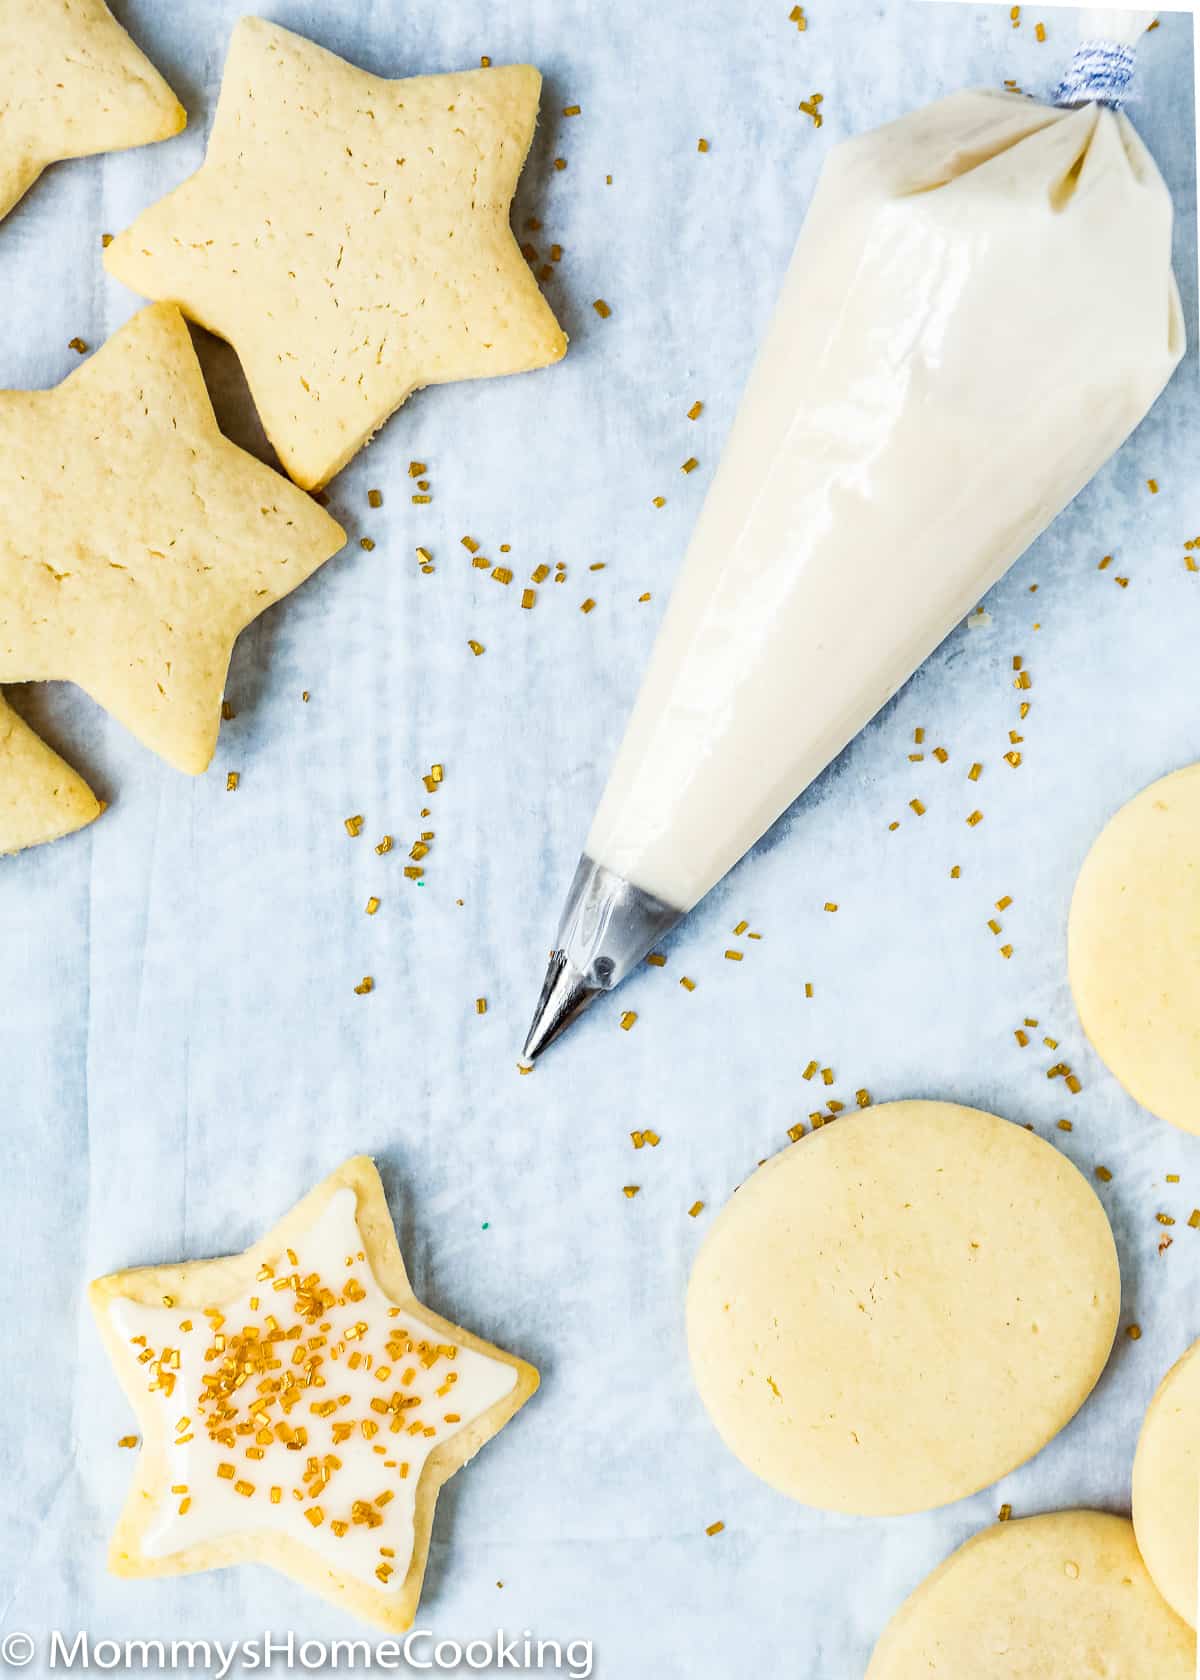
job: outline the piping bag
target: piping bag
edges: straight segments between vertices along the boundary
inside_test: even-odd
[[[1173,205],[1155,163],[1122,109],[1135,72],[1135,41],[1150,17],[1110,13],[1075,55],[1051,104],[1000,91],[963,91],[835,148],[823,169],[769,328],[699,520],[567,898],[524,1057],[530,1063],[601,994],[614,988],[772,825],[1119,448],[1156,401],[1185,352],[1185,327],[1171,260]]]

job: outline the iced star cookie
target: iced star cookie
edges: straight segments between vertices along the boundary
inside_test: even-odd
[[[376,1168],[358,1156],[333,1173],[250,1250],[231,1258],[117,1272],[91,1285],[91,1303],[110,1357],[138,1417],[143,1437],[131,1493],[110,1545],[110,1568],[124,1576],[183,1574],[241,1562],[266,1562],[333,1602],[391,1631],[410,1627],[420,1595],[438,1490],[523,1406],[539,1384],[535,1368],[431,1313],[412,1294]]]
[[[0,693],[0,856],[63,837],[85,826],[101,814],[103,807],[86,783],[10,708]]]
[[[187,114],[166,82],[112,16],[103,0],[0,0],[0,218],[7,214],[49,164],[62,160],[137,146],[171,137],[185,126]]]
[[[180,770],[201,772],[211,759],[218,731],[223,688],[235,638],[263,610],[295,588],[344,544],[344,532],[312,499],[220,434],[185,322],[172,306],[146,307],[58,386],[48,391],[0,391],[0,680],[73,679],[147,745]]]
[[[531,66],[511,66],[392,81],[366,73],[278,25],[247,17],[234,30],[206,161],[198,173],[145,213],[106,250],[111,273],[148,296],[173,301],[191,318],[233,344],[264,425],[286,471],[306,489],[326,483],[414,391],[425,385],[531,370],[561,359],[567,342],[517,246],[509,224],[510,202],[534,132],[541,77]]]
[[[917,1588],[892,1619],[872,1657],[865,1680],[1047,1680],[1195,1680],[1195,1636],[1159,1596],[1138,1553],[1131,1524],[1125,1518],[1076,1509],[997,1524],[970,1539]]]
[[[1063,1155],[1022,1127],[981,1111],[933,1100],[879,1105],[838,1121],[776,1155],[743,1183],[715,1220],[694,1264],[687,1296],[687,1342],[700,1398],[725,1443],[749,1469],[788,1496],[818,1508],[880,1517],[926,1510],[978,1491],[1030,1458],[1066,1425],[1090,1393],[1111,1351],[1121,1296],[1118,1259],[1108,1220],[1090,1185]]]

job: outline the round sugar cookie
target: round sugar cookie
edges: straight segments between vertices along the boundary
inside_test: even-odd
[[[723,1208],[694,1263],[687,1298],[687,1332],[693,1375],[703,1402],[725,1443],[748,1468],[787,1495],[817,1508],[888,1516],[931,1508],[978,1491],[1031,1457],[1069,1421],[1094,1386],[1111,1349],[1119,1308],[1120,1282],[1116,1250],[1105,1212],[1085,1179],[1057,1150],[1021,1127],[979,1110],[933,1101],[907,1101],[872,1107],[824,1127],[761,1166]]]
[[[1189,766],[1150,785],[1116,813],[1095,842],[1079,874],[1070,911],[1068,946],[1070,982],[1084,1030],[1104,1062],[1129,1093],[1149,1111],[1186,1131],[1200,1134],[1200,765]]]
[[[927,1578],[897,1612],[876,1647],[865,1680],[1073,1680],[1195,1680],[1195,1636],[1160,1597],[1139,1555],[1130,1521],[1094,1511],[1067,1511],[999,1524],[973,1537]]]
[[[1200,1523],[1200,1345],[1198,1341],[1167,1373],[1150,1404],[1140,1434],[1133,1469],[1132,1512],[1139,1549],[1159,1591],[1179,1616],[1195,1628],[1197,1615],[1198,1527]]]

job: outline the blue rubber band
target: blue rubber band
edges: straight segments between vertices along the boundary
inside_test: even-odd
[[[1133,46],[1104,41],[1089,41],[1078,48],[1053,97],[1057,106],[1073,106],[1097,103],[1119,111],[1129,98],[1136,67],[1136,50]]]

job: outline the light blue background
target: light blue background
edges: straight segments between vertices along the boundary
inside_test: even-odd
[[[441,1497],[421,1623],[458,1638],[506,1627],[595,1640],[598,1674],[617,1680],[754,1674],[856,1680],[888,1615],[927,1570],[1010,1501],[1018,1514],[1080,1503],[1124,1510],[1138,1420],[1160,1375],[1198,1332],[1200,1145],[1141,1113],[1088,1052],[1065,985],[1064,918],[1077,865],[1106,816],[1148,780],[1200,756],[1196,685],[1200,579],[1183,571],[1182,540],[1200,532],[1195,353],[1137,437],[988,599],[989,627],[960,631],[670,942],[670,962],[624,988],[635,1030],[601,1006],[530,1079],[514,1068],[557,910],[821,162],[836,141],[970,82],[1051,87],[1079,27],[1071,13],[927,6],[812,0],[804,36],[788,20],[789,0],[512,0],[502,8],[465,0],[280,3],[268,15],[387,75],[529,58],[546,73],[543,120],[517,201],[520,236],[566,252],[548,290],[573,341],[564,364],[531,377],[421,393],[332,486],[332,507],[354,538],[343,555],[240,639],[227,691],[237,712],[204,779],[171,772],[72,689],[13,692],[14,701],[91,777],[112,808],[89,833],[0,864],[0,1091],[7,1130],[0,1257],[4,1357],[0,1630],[88,1627],[94,1636],[350,1635],[356,1626],[265,1569],[136,1584],[108,1577],[103,1554],[133,1463],[115,1444],[131,1423],[82,1302],[86,1279],[116,1266],[225,1252],[247,1242],[349,1152],[378,1154],[415,1285],[433,1307],[540,1363],[542,1393]],[[723,1199],[816,1103],[799,1073],[812,1056],[837,1070],[836,1096],[957,1098],[1030,1122],[1089,1173],[1102,1160],[1138,1344],[1121,1337],[1096,1396],[1053,1446],[998,1487],[944,1511],[885,1523],[819,1516],[758,1485],[717,1442],[689,1383],[680,1309],[691,1256]],[[0,384],[49,385],[78,365],[68,339],[100,343],[137,305],[100,267],[99,241],[199,165],[237,5],[120,0],[116,10],[182,94],[192,124],[163,147],[53,169],[0,228]],[[1194,337],[1196,276],[1191,23],[1168,17],[1147,46],[1137,116],[1179,209],[1178,267]],[[223,425],[241,442],[258,440],[230,352],[201,347]],[[1000,762],[1015,715],[1012,655],[1034,675],[1021,769]],[[510,590],[470,567],[461,534],[512,546]],[[570,575],[522,613],[519,587],[534,565],[564,560]],[[405,847],[425,825],[437,832],[423,888],[402,879]],[[1004,963],[984,923],[1003,893],[1014,959]],[[737,966],[721,957],[740,918],[765,935]],[[1012,1031],[1029,1014],[1061,1047],[1017,1049]],[[406,469],[427,461],[435,501],[414,509]],[[447,767],[427,825],[420,774],[434,759]],[[1081,1072],[1078,1099],[1043,1075],[1060,1056]],[[909,764],[915,726],[952,761]],[[796,108],[814,90],[825,94],[820,133]],[[634,1155],[628,1130],[645,1125],[663,1144]],[[1159,1209],[1180,1218],[1163,1257]],[[436,575],[416,571],[415,544],[434,552]]]

